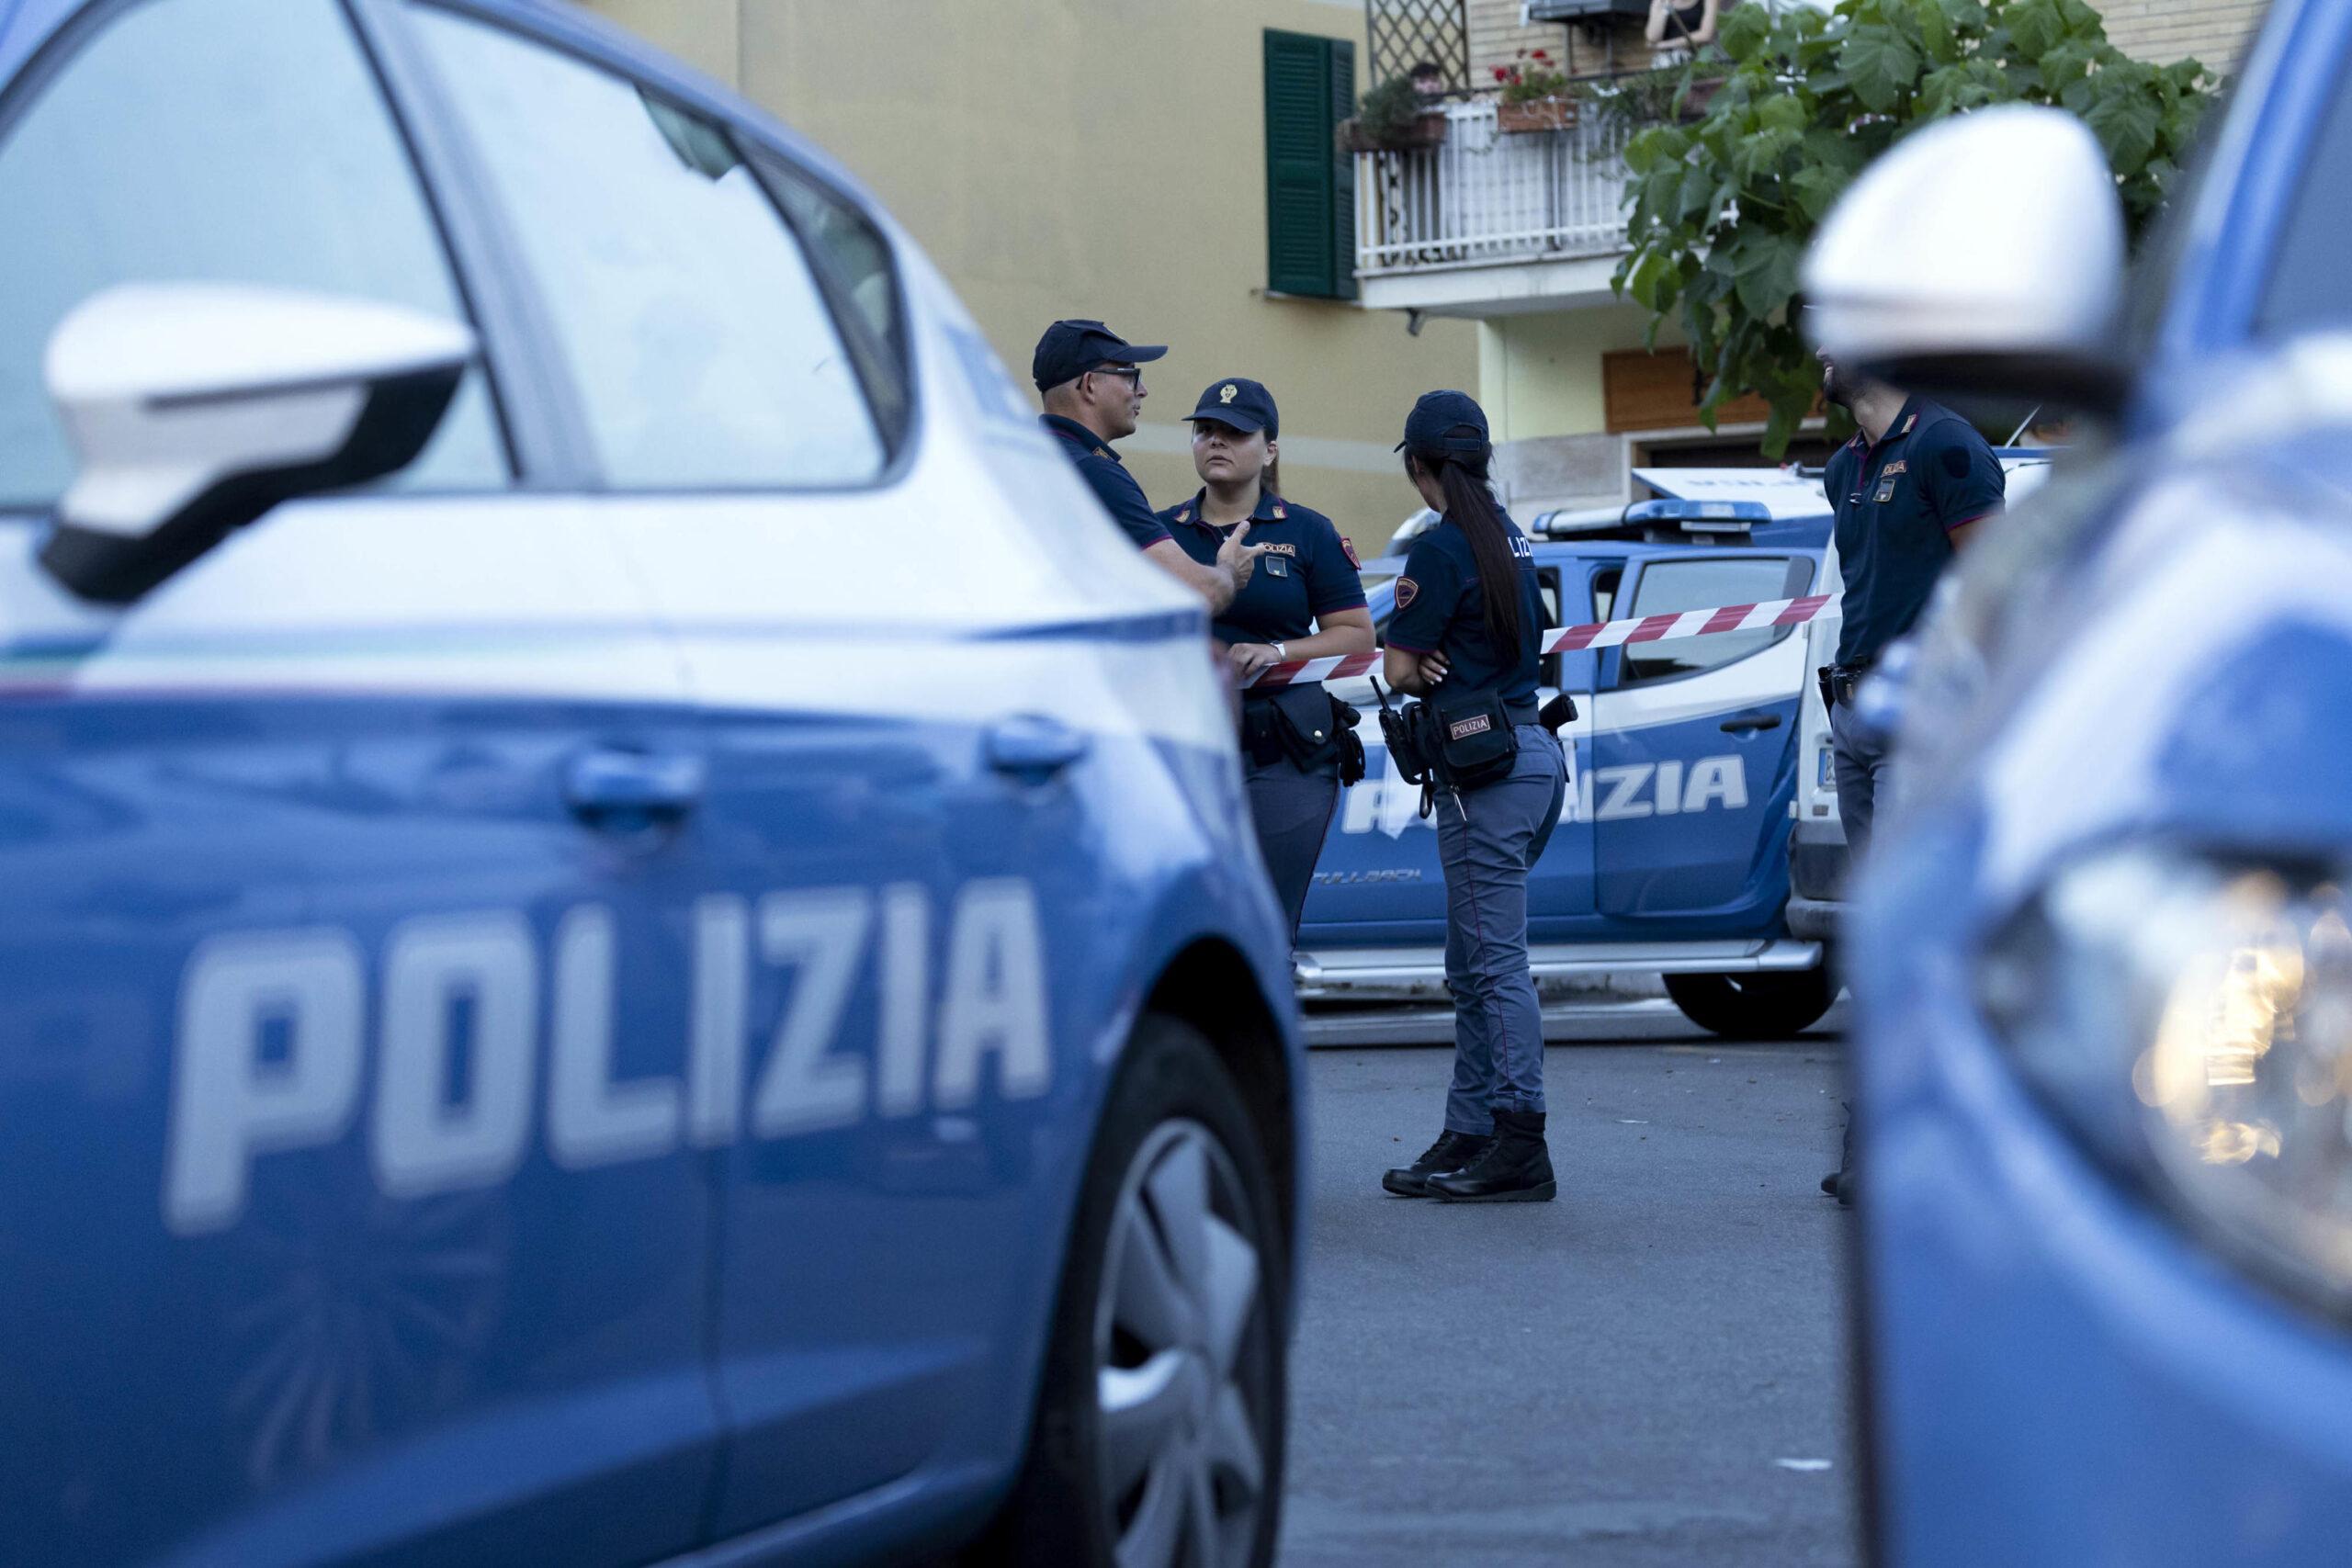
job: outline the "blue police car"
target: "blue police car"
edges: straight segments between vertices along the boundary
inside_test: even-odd
[[[1861,1371],[1878,1555],[1906,1564],[2304,1564],[2344,1562],[2352,1527],[2352,920],[2345,889],[2352,846],[2352,297],[2343,269],[2352,222],[2352,10],[2336,0],[2277,0],[2201,155],[2125,287],[2122,225],[2105,152],[2077,123],[2051,110],[2001,109],[1962,116],[1906,141],[1858,183],[1820,236],[1806,278],[1825,344],[1905,386],[2066,402],[2112,432],[1963,560],[1955,598],[1930,619],[1901,703],[1909,778],[1860,877],[1848,931],[1858,955]]]
[[[1531,964],[1539,979],[1630,970],[1662,972],[1670,996],[1696,1023],[1747,1038],[1792,1033],[1817,1021],[1835,998],[1822,942],[1791,937],[1784,919],[1799,694],[1809,678],[1802,626],[1791,626],[1548,655],[1542,683],[1574,695],[1572,802],[1530,880]],[[1667,497],[1601,515],[1552,513],[1534,519],[1530,533],[1551,626],[1797,598],[1813,592],[1829,524],[1818,483],[1771,470],[1641,470]],[[1305,910],[1297,959],[1301,995],[1312,1000],[1378,996],[1437,987],[1444,976],[1445,894],[1430,819],[1419,815],[1421,789],[1393,774],[1367,680],[1332,688],[1363,710],[1368,776],[1342,795]],[[1384,580],[1369,590],[1376,626],[1385,626],[1395,588]]]
[[[1304,1096],[1282,923],[1251,851],[1227,705],[1196,605],[1109,529],[938,276],[837,168],[780,127],[567,7],[513,0],[0,0],[0,1561],[30,1563],[630,1563],[896,1560],[977,1537],[994,1556],[1057,1562],[1264,1563],[1280,1499]]]

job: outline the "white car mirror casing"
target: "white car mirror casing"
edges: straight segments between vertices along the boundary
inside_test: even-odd
[[[398,306],[270,288],[187,283],[123,285],[90,297],[67,315],[50,337],[45,362],[47,386],[82,463],[40,554],[44,567],[77,596],[103,603],[130,602],[282,501],[379,479],[414,460],[439,424],[476,350],[470,330],[447,319]]]
[[[2023,396],[2095,413],[2111,412],[2128,389],[2130,378],[2112,355],[2124,270],[2125,238],[2120,197],[2098,141],[2077,117],[2054,108],[2013,104],[1956,117],[1906,138],[1862,173],[1822,224],[1804,262],[1803,280],[1811,338],[1840,363],[1911,389]]]

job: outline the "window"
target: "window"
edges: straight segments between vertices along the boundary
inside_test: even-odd
[[[626,80],[484,23],[420,6],[420,28],[517,235],[522,265],[537,285],[607,483],[632,489],[829,488],[870,482],[888,458],[854,352],[829,310],[825,291],[764,185],[720,127],[642,92]]]
[[[2269,277],[2257,309],[2255,331],[2260,337],[2281,337],[2324,326],[2342,327],[2352,321],[2352,293],[2345,286],[2345,258],[2352,244],[2352,209],[2343,197],[2352,184],[2352,85],[2339,84],[2335,98],[2307,153],[2295,195],[2288,209]]]
[[[912,412],[912,376],[897,275],[888,239],[864,213],[798,169],[763,152],[752,154],[753,164],[811,254],[879,421],[893,449],[904,436]]]
[[[41,375],[45,347],[59,321],[92,294],[126,282],[229,282],[283,287],[399,304],[462,321],[467,316],[414,172],[364,59],[334,0],[149,0],[95,35],[0,136],[0,203],[7,236],[0,245],[0,505],[45,511],[70,485],[76,465]],[[475,488],[505,483],[508,470],[481,371],[472,370],[427,451],[390,483],[406,488]]]
[[[1270,30],[1263,35],[1268,219],[1268,287],[1271,291],[1341,299],[1356,299],[1354,180],[1351,158],[1338,149],[1337,124],[1354,114],[1354,48],[1349,40]]]
[[[1688,558],[1651,561],[1644,566],[1634,587],[1633,603],[1616,618],[1631,618],[1797,596],[1810,581],[1811,562],[1802,558],[1774,557],[1724,559]],[[1742,660],[1789,635],[1785,626],[1626,647],[1619,685],[1624,687],[1687,676]]]

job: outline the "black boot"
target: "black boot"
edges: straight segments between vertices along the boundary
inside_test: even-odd
[[[1496,1111],[1497,1136],[1476,1162],[1456,1172],[1430,1177],[1426,1186],[1430,1196],[1452,1201],[1549,1201],[1556,1196],[1556,1185],[1544,1137],[1545,1113]]]
[[[1852,1207],[1856,1187],[1856,1179],[1853,1156],[1853,1123],[1851,1108],[1849,1104],[1849,1115],[1841,1152],[1841,1161],[1838,1169],[1824,1177],[1821,1182],[1821,1190],[1835,1197],[1841,1206]]]
[[[1409,1167],[1390,1168],[1383,1175],[1382,1185],[1390,1194],[1413,1197],[1429,1196],[1428,1181],[1430,1177],[1458,1170],[1478,1158],[1494,1141],[1491,1135],[1466,1134],[1447,1130]]]

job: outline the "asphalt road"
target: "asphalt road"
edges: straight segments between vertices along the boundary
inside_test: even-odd
[[[1457,1207],[1389,1197],[1377,1185],[1383,1168],[1412,1159],[1438,1131],[1451,1049],[1434,1046],[1330,1047],[1313,1052],[1314,1193],[1302,1321],[1293,1361],[1293,1429],[1283,1554],[1287,1568],[1487,1568],[1490,1565],[1848,1564],[1857,1560],[1844,1386],[1842,1247],[1850,1215],[1817,1191],[1839,1130],[1838,1013],[1803,1040],[1738,1045],[1703,1034],[1662,1001],[1547,1010],[1549,1133],[1562,1195],[1555,1203]],[[1412,1034],[1408,1017],[1367,1015],[1364,1033]],[[1445,1016],[1425,1013],[1418,1033],[1443,1039]]]

